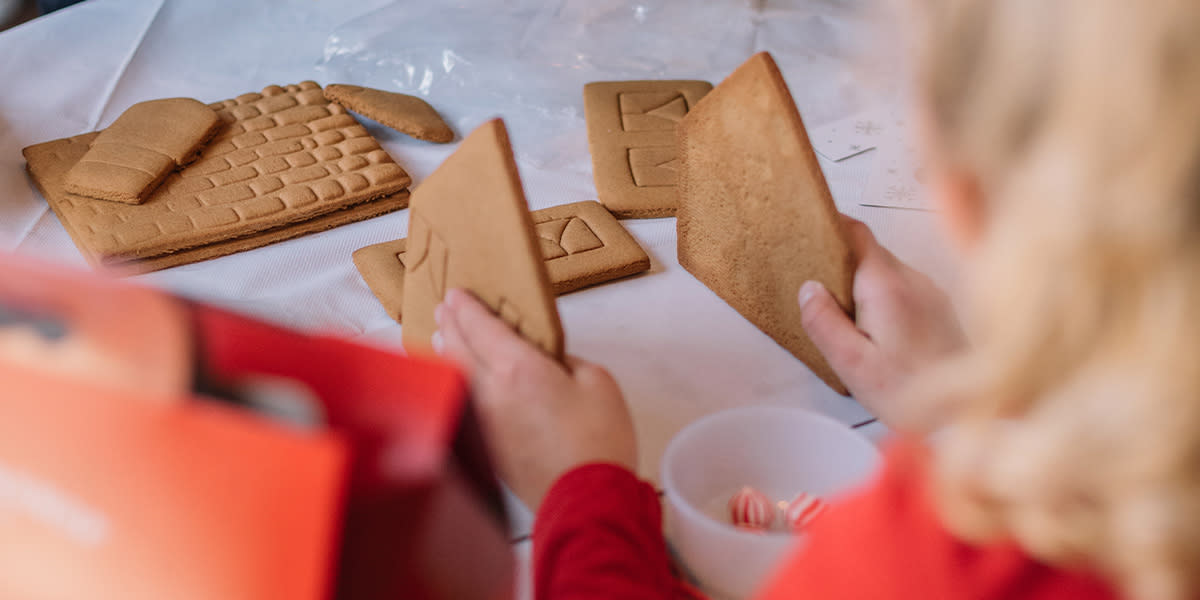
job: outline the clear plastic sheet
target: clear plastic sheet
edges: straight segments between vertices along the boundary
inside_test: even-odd
[[[716,83],[757,50],[772,50],[784,70],[806,118],[819,123],[852,113],[861,103],[862,85],[851,67],[861,62],[851,50],[863,48],[862,39],[868,33],[867,2],[823,0],[485,0],[466,3],[418,2],[397,2],[342,25],[328,37],[319,67],[326,81],[346,81],[425,97],[464,133],[493,115],[506,117],[519,158],[541,168],[588,170],[582,106],[582,86],[589,81],[633,79],[704,79]]]

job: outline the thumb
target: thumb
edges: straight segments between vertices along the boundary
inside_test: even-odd
[[[844,380],[861,366],[872,347],[870,340],[860,331],[825,287],[818,281],[807,281],[801,286],[798,298],[802,314],[801,322],[808,336],[826,358],[830,365]]]

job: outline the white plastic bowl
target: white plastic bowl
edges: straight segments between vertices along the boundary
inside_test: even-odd
[[[786,552],[802,541],[802,536],[773,532],[765,534],[737,530],[724,518],[727,500],[744,485],[751,485],[775,501],[790,500],[797,492],[806,491],[826,498],[864,481],[877,467],[880,455],[874,446],[858,433],[833,419],[801,409],[766,406],[734,409],[714,414],[692,423],[674,437],[664,453],[661,470],[667,503],[666,520],[669,540],[686,567],[709,593],[730,598],[745,598],[755,591]]]

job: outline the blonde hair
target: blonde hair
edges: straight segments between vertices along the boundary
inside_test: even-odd
[[[911,0],[917,21],[918,89],[945,153],[978,178],[985,201],[986,231],[972,256],[964,318],[973,348],[930,374],[912,390],[945,408],[946,435],[934,447],[935,480],[942,514],[951,531],[973,540],[1013,539],[1035,557],[1059,565],[1090,567],[1107,577],[1127,596],[1144,600],[1200,598],[1200,2],[1186,0]]]

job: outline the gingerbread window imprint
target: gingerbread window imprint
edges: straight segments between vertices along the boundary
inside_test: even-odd
[[[449,258],[447,244],[427,222],[415,213],[410,218],[410,237],[418,240],[423,239],[425,243],[416,245],[425,251],[415,255],[411,250],[407,252],[403,261],[411,275],[421,277],[427,271],[435,297],[440,298],[444,297]]]
[[[506,298],[502,297],[498,301],[495,310],[496,314],[503,320],[519,332],[523,332],[522,327],[522,316],[514,303],[510,302]]]
[[[544,258],[550,260],[602,248],[604,244],[583,219],[576,217],[569,217],[542,222],[535,225],[535,229]]]
[[[618,97],[623,131],[651,131],[674,130],[678,122],[685,117],[689,109],[688,102],[681,91],[655,91],[653,92],[621,92]]]
[[[632,178],[636,187],[664,187],[676,185],[679,165],[677,150],[674,146],[661,146],[659,147],[633,148],[628,149],[628,161]]]

